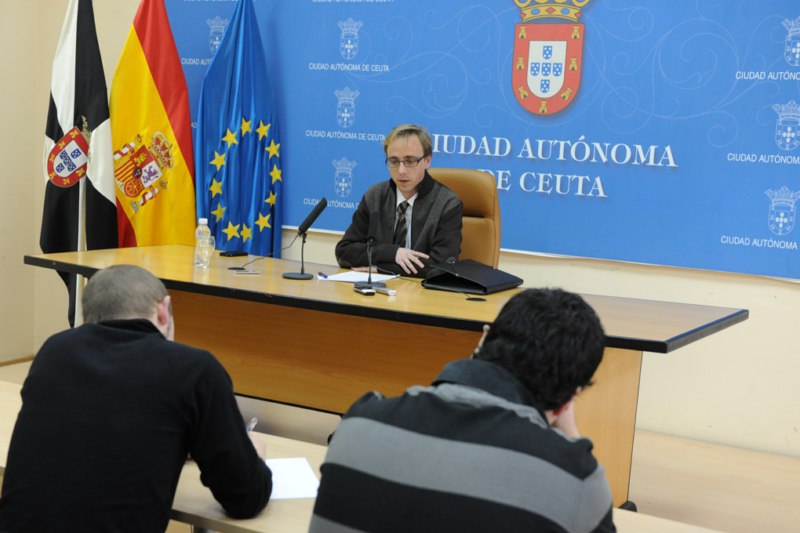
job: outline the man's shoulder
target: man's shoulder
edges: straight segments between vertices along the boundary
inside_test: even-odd
[[[364,394],[353,403],[345,414],[344,416],[357,416],[365,411],[369,411],[383,402],[391,400],[392,399],[388,399],[379,392],[375,391],[371,391]]]
[[[434,183],[433,190],[437,191],[437,195],[441,196],[445,200],[451,200],[456,202],[461,203],[460,197],[451,189],[444,184],[433,179]]]
[[[454,384],[443,384],[436,386],[416,386],[409,389],[401,396],[387,397],[375,392],[366,394],[357,400],[346,413],[345,418],[362,418],[385,425],[396,426],[412,432],[421,432],[433,437],[478,444],[490,448],[505,449],[524,455],[537,457],[581,479],[597,470],[598,464],[592,452],[593,444],[588,438],[568,439],[561,433],[551,428],[534,407],[506,401],[480,389]]]
[[[395,193],[391,186],[391,180],[383,180],[369,186],[367,190],[364,194],[364,197],[369,200],[370,199],[382,198],[389,193]]]
[[[175,341],[171,341],[167,339],[157,331],[147,331],[131,329],[123,329],[94,324],[85,324],[78,327],[62,331],[54,334],[42,344],[41,352],[51,351],[62,346],[76,346],[82,343],[89,343],[98,348],[110,347],[118,343],[141,342],[145,350],[151,353],[157,353],[161,355],[176,356],[195,364],[205,361],[210,362],[217,362],[215,356],[208,350]]]
[[[163,339],[159,344],[158,349],[164,355],[172,360],[174,365],[188,368],[208,370],[223,370],[222,365],[216,357],[208,350],[175,341],[170,341]]]
[[[459,196],[451,189],[444,184],[434,179],[430,174],[427,174],[420,189],[420,195],[417,201],[432,206],[437,206],[446,211],[451,209],[456,206],[461,206],[462,202]]]

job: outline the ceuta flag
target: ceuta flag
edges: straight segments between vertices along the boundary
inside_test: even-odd
[[[52,66],[51,96],[46,128],[45,154],[44,158],[46,185],[40,243],[43,252],[50,253],[90,249],[112,248],[117,246],[116,208],[114,188],[111,140],[106,85],[97,38],[91,0],[70,0]],[[59,272],[70,292],[69,317],[70,325],[74,325],[76,285],[76,276]]]
[[[194,178],[188,91],[163,0],[143,0],[138,9],[114,75],[110,100],[112,137],[114,152],[114,172],[117,188],[119,246],[143,246],[165,244],[193,244],[195,223]]]

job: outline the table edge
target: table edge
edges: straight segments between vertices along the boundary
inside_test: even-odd
[[[167,288],[200,294],[326,312],[330,312],[366,318],[468,331],[481,332],[484,325],[483,321],[377,308],[365,307],[354,304],[288,296],[271,293],[242,290],[230,287],[197,284],[192,282],[162,279]],[[666,354],[746,320],[749,318],[749,310],[734,308],[733,312],[710,323],[665,340],[653,340],[615,336],[606,336],[606,347],[628,350]],[[34,255],[24,255],[24,264],[89,277],[100,269],[92,267],[59,261]]]

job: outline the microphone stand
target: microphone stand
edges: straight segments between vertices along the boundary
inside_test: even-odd
[[[307,232],[304,232],[300,235],[302,236],[301,251],[301,268],[300,272],[288,272],[283,274],[282,277],[286,279],[295,280],[309,280],[313,278],[313,275],[309,273],[305,273],[304,266],[304,247],[306,240]]]
[[[355,288],[360,289],[374,289],[380,287],[386,287],[386,283],[382,282],[373,282],[371,277],[372,271],[372,253],[375,241],[374,237],[367,239],[368,274],[368,280],[365,282],[359,282],[355,284]]]

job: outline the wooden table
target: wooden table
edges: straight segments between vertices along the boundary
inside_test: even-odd
[[[340,414],[365,391],[378,390],[389,396],[399,394],[412,384],[429,384],[447,362],[470,355],[476,345],[483,325],[492,322],[506,301],[521,288],[486,296],[484,302],[468,301],[463,294],[425,290],[416,279],[399,278],[388,283],[397,290],[396,296],[364,296],[353,292],[349,284],[318,280],[294,281],[282,279],[282,273],[300,271],[299,262],[263,258],[251,266],[262,271],[259,275],[240,276],[227,268],[243,264],[246,259],[214,257],[209,271],[194,269],[192,247],[175,245],[26,256],[27,264],[89,276],[97,270],[115,264],[135,264],[146,268],[164,281],[173,297],[177,340],[209,349],[218,357],[233,378],[236,393]],[[666,353],[747,319],[747,310],[583,294],[601,318],[607,337],[604,358],[594,378],[595,385],[580,395],[575,406],[580,430],[594,441],[596,456],[605,467],[616,506],[627,501],[641,364],[643,351]],[[307,272],[337,273],[338,267],[306,263]]]
[[[253,531],[269,533],[298,532],[306,532],[309,526],[315,498],[271,500],[264,511],[252,519],[235,520],[226,516],[220,504],[214,500],[209,490],[200,481],[200,471],[195,463],[188,463],[183,469],[174,501],[171,515],[171,519],[190,524],[194,527],[195,531],[208,529],[216,532],[243,533]],[[326,447],[265,434],[268,458],[306,457],[319,479],[319,468],[324,458]]]

